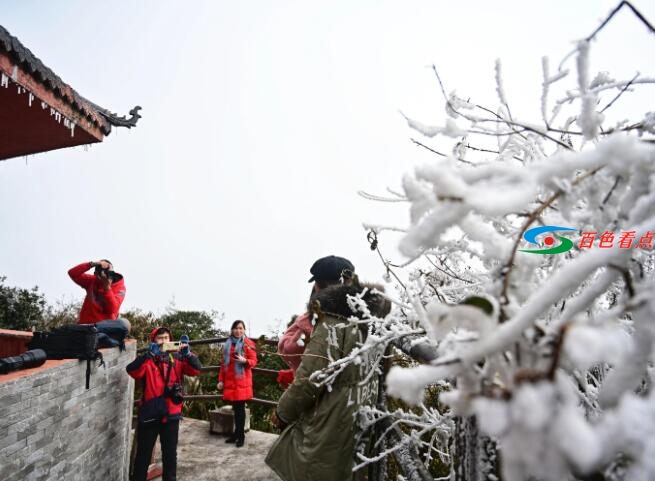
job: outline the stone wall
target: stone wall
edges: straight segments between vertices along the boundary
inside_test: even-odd
[[[93,366],[90,381],[90,389],[85,389],[86,361],[68,360],[48,361],[41,367],[0,375],[0,480],[5,481],[40,481],[51,480],[82,481],[127,481],[128,475],[130,434],[134,383],[125,371],[125,366],[135,358],[136,342],[128,342],[126,351],[121,353],[118,349],[102,349],[106,367]]]

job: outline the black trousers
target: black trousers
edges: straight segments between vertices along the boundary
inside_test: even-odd
[[[179,427],[179,420],[175,420],[164,423],[156,422],[139,424],[137,435],[137,449],[135,459],[133,481],[146,481],[147,471],[151,460],[153,449],[157,438],[159,435],[162,454],[163,472],[162,481],[176,481],[177,456],[176,452],[177,450]]]
[[[245,435],[244,429],[245,427],[245,420],[246,414],[245,409],[246,401],[232,401],[231,404],[233,408],[235,425],[234,437],[238,439],[244,439]]]

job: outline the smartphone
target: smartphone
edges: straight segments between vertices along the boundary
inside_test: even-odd
[[[179,350],[180,342],[178,341],[175,341],[171,342],[164,342],[161,349],[166,352],[178,351]]]

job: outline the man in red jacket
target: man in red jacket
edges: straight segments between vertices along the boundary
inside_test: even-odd
[[[176,481],[176,476],[178,433],[183,401],[182,390],[184,375],[195,376],[199,374],[202,366],[196,355],[189,350],[189,338],[185,335],[181,336],[179,346],[174,348],[165,346],[172,338],[170,330],[164,326],[152,330],[150,337],[151,343],[148,351],[126,366],[127,373],[136,380],[141,380],[143,384],[143,395],[139,409],[139,423],[137,431],[137,448],[134,466],[134,481],[146,481],[147,472],[156,439],[160,439],[163,467],[163,481]]]
[[[79,316],[79,324],[95,324],[100,334],[99,342],[101,347],[123,346],[123,340],[129,331],[130,325],[128,321],[123,319],[118,319],[119,309],[124,299],[126,290],[123,276],[113,270],[113,264],[105,259],[97,261],[85,262],[70,269],[68,273],[72,280],[87,292]],[[85,273],[92,268],[96,269],[93,275]]]
[[[108,260],[104,259],[99,261],[82,263],[70,269],[68,273],[72,280],[87,292],[80,313],[79,324],[91,324],[106,320],[117,320],[119,310],[125,296],[125,286],[123,276],[113,271],[113,265]],[[95,267],[94,275],[85,273]]]

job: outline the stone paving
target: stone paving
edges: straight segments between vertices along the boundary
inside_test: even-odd
[[[178,450],[178,468],[177,479],[182,481],[280,481],[280,479],[264,462],[265,456],[278,435],[251,430],[246,433],[245,445],[237,449],[234,444],[225,444],[226,436],[209,433],[209,422],[185,418],[180,426]]]

